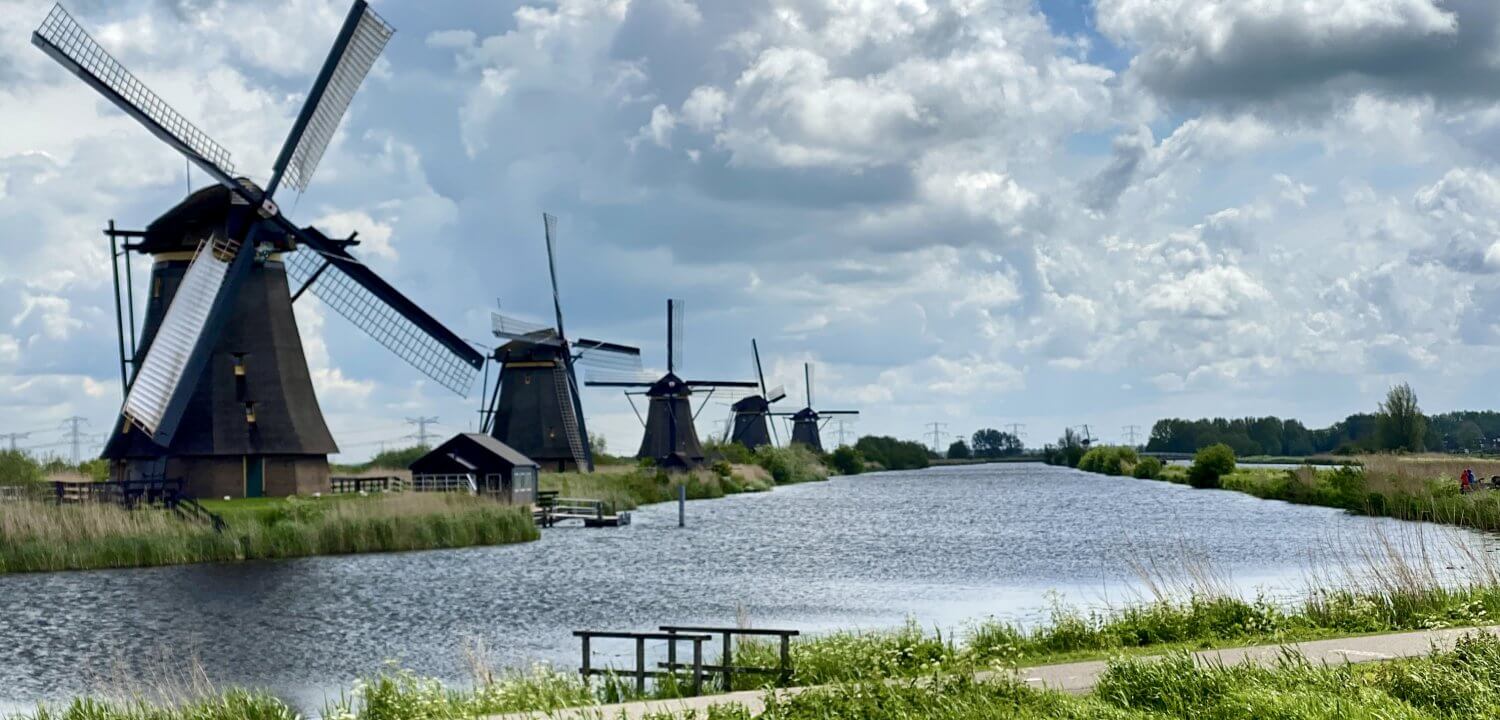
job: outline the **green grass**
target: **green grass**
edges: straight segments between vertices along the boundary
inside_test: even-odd
[[[603,467],[594,473],[541,473],[540,489],[558,491],[563,497],[584,498],[607,501],[617,510],[628,510],[644,505],[677,500],[679,486],[686,485],[688,499],[711,499],[739,493],[768,491],[774,486],[826,480],[829,473],[816,455],[801,447],[781,448],[763,447],[753,454],[736,445],[739,455],[731,459],[742,462],[734,464],[724,461],[688,473],[664,471],[647,467]]]
[[[1072,695],[1036,689],[1002,675],[975,673],[983,668],[948,668],[926,674],[890,677],[872,676],[809,689],[786,697],[767,695],[765,712],[752,715],[741,706],[725,704],[696,715],[651,715],[656,719],[692,717],[717,720],[989,720],[995,718],[1157,720],[1256,720],[1268,717],[1307,720],[1444,720],[1500,716],[1500,638],[1476,633],[1426,657],[1365,665],[1316,665],[1290,652],[1268,667],[1200,662],[1181,652],[1155,659],[1115,658],[1088,695]],[[461,691],[398,669],[362,682],[323,713],[330,720],[456,720],[524,710],[551,711],[597,699],[597,694],[569,675],[545,669],[481,680],[475,688]],[[151,705],[141,701],[80,700],[59,709],[44,708],[23,717],[27,720],[290,720],[296,715],[286,704],[264,693],[233,690],[171,705]]]
[[[224,515],[228,526],[222,534],[201,523],[184,521],[161,509],[126,510],[107,504],[65,505],[25,502],[0,505],[0,572],[26,572],[146,566],[335,554],[418,550],[525,542],[540,537],[527,510],[467,496],[427,494],[402,494],[354,500],[284,499],[275,502],[231,501]]]

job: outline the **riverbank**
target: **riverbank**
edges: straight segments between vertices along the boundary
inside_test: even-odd
[[[708,718],[939,718],[1036,717],[1188,718],[1483,717],[1500,710],[1500,640],[1489,634],[1462,634],[1449,649],[1454,633],[1441,635],[1446,647],[1425,657],[1390,660],[1414,654],[1409,636],[1399,650],[1363,652],[1358,659],[1381,661],[1361,669],[1337,664],[1345,656],[1317,655],[1333,666],[1265,649],[1302,640],[1246,621],[1251,604],[1221,601],[1143,606],[1092,627],[1074,617],[1025,634],[984,621],[960,642],[912,627],[881,633],[846,632],[802,639],[792,646],[795,694],[764,695],[755,713],[719,706]],[[398,668],[364,679],[324,709],[324,717],[344,720],[439,719],[523,713],[547,713],[640,699],[681,697],[671,683],[643,697],[634,694],[627,679],[606,679],[587,687],[574,673],[538,666],[525,671],[494,672],[476,658],[472,687],[459,689]],[[131,720],[142,717],[170,720],[291,719],[296,712],[272,695],[243,690],[211,691],[199,683],[199,695],[189,698],[154,688],[137,688],[123,700],[78,700],[60,710],[44,709],[25,717],[34,720]],[[1059,648],[1092,646],[1101,636],[1126,637],[1147,626],[1178,633],[1192,627],[1225,631],[1244,641],[1223,647],[1259,646],[1257,653],[1226,652],[1222,664],[1189,655],[1190,643],[1145,642],[1139,657],[1115,651],[1104,669],[1088,666],[1082,680],[1047,664],[1070,658]],[[1433,608],[1419,598],[1352,593],[1343,604],[1351,616],[1376,624],[1387,620],[1371,607],[1386,607],[1409,623]],[[736,664],[774,663],[766,646],[750,646],[736,656]],[[1319,602],[1279,616],[1317,623]],[[1058,687],[1091,693],[1063,696],[1020,680],[1032,676]],[[1429,587],[1417,595],[1447,598],[1465,607],[1463,594]],[[1381,648],[1379,636],[1336,645]],[[1488,591],[1468,607],[1500,601],[1500,591]],[[1361,715],[1359,711],[1386,711],[1397,706],[1405,711],[1394,715]],[[754,683],[736,683],[738,690],[760,690]],[[1039,651],[1027,660],[1020,647]],[[1239,665],[1245,656],[1259,661]]]
[[[536,540],[539,536],[528,510],[468,496],[412,493],[364,497],[312,499],[290,498],[274,502],[236,501],[215,504],[215,510],[222,513],[226,526],[221,533],[205,522],[186,521],[163,509],[128,510],[105,503],[58,505],[47,502],[23,501],[0,504],[0,573],[121,568],[375,552],[387,552],[504,544]]]
[[[680,486],[686,485],[686,497],[692,500],[721,498],[728,495],[768,491],[779,485],[789,485],[828,480],[829,472],[817,455],[799,446],[783,448],[763,447],[752,453],[737,445],[727,459],[693,471],[668,473],[655,468],[632,465],[599,465],[594,473],[564,473],[542,472],[539,483],[541,489],[559,492],[561,496],[602,500],[612,505],[615,510],[631,510],[640,506],[677,500]],[[709,448],[713,451],[725,448]]]

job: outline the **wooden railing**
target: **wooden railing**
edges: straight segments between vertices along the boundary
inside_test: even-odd
[[[669,640],[669,651],[675,656],[676,642],[687,641],[693,644],[691,665],[683,664],[683,668],[691,668],[690,687],[694,695],[701,694],[704,676],[703,653],[703,644],[710,639],[710,635],[675,632],[576,631],[572,634],[581,639],[582,661],[580,672],[586,682],[589,677],[597,675],[622,675],[635,677],[636,692],[644,694],[647,678],[675,677],[677,673],[673,670],[647,670],[645,643],[649,640]],[[618,639],[634,641],[635,666],[625,671],[608,668],[599,668],[592,665],[592,643],[593,639]]]
[[[773,676],[777,685],[781,687],[789,687],[792,677],[792,665],[790,651],[790,639],[801,634],[796,630],[727,627],[680,626],[663,626],[659,629],[670,635],[679,634],[707,634],[719,636],[722,642],[720,661],[718,665],[702,665],[699,670],[720,674],[723,691],[728,692],[733,689],[733,675],[750,675]],[[750,666],[738,666],[733,663],[733,640],[735,636],[746,637],[778,637],[780,642],[778,667],[773,668]],[[676,643],[669,643],[668,648],[668,661],[661,665],[670,672],[686,667],[676,661]]]

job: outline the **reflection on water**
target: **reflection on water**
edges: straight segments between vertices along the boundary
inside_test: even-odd
[[[89,678],[115,665],[137,668],[163,655],[196,656],[216,682],[266,687],[314,711],[355,678],[394,660],[421,673],[462,680],[462,646],[481,638],[500,666],[543,660],[576,667],[575,629],[642,629],[665,623],[733,623],[741,611],[757,624],[819,629],[885,627],[913,618],[928,627],[957,628],[967,619],[992,616],[1029,623],[1045,616],[1057,592],[1072,605],[1131,600],[1137,563],[1172,568],[1189,559],[1205,561],[1247,591],[1281,595],[1300,588],[1310,554],[1354,558],[1358,538],[1402,523],[1148,481],[1104,477],[1038,465],[991,465],[860,476],[689,505],[689,527],[678,529],[675,505],[642,508],[627,529],[549,529],[538,543],[504,547],[133,570],[0,576],[0,705],[71,696],[89,689]]]

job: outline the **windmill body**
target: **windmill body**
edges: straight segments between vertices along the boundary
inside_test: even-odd
[[[683,301],[672,299],[667,303],[667,373],[654,381],[633,379],[613,380],[588,380],[587,386],[624,388],[627,395],[640,394],[648,397],[648,410],[644,422],[643,438],[637,457],[650,460],[660,467],[676,469],[690,469],[702,465],[705,457],[694,423],[695,414],[690,401],[696,390],[707,390],[710,395],[721,388],[729,390],[758,387],[755,382],[696,380],[685,380],[676,373],[682,363],[683,337]]]
[[[570,433],[581,433],[574,418],[571,424],[564,419],[574,415],[574,395],[569,382],[565,347],[516,340],[497,348],[493,358],[501,367],[499,387],[488,434],[536,461],[542,468],[559,472],[589,468],[589,460],[583,456],[587,442],[585,437],[570,442]]]
[[[112,479],[123,480],[159,475],[188,479],[188,491],[201,497],[308,494],[328,491],[329,471],[327,456],[338,451],[316,398],[293,311],[285,263],[277,253],[251,265],[228,312],[228,320],[208,356],[207,368],[197,379],[170,444],[164,448],[123,418],[114,428],[102,455],[110,461]],[[137,363],[150,349],[196,251],[198,238],[225,231],[234,212],[229,191],[216,184],[198,191],[150,225],[135,250],[152,256],[153,262]]]
[[[490,405],[482,414],[488,434],[537,462],[541,467],[559,471],[593,471],[592,449],[585,422],[575,365],[627,372],[640,371],[640,350],[634,347],[585,339],[571,342],[564,333],[563,313],[557,283],[555,248],[557,221],[552,215],[543,214],[556,320],[554,327],[544,327],[495,313],[493,333],[507,342],[495,350],[492,359],[502,367]]]
[[[813,365],[804,362],[806,407],[793,413],[776,413],[776,415],[790,418],[792,425],[791,444],[801,445],[820,453],[825,452],[821,439],[821,429],[826,416],[857,416],[859,411],[849,410],[816,410],[813,401]]]
[[[752,451],[759,447],[772,444],[769,419],[770,404],[763,395],[754,395],[739,400],[732,405],[733,420],[729,441],[741,444]]]
[[[732,420],[728,441],[738,443],[752,451],[761,446],[774,445],[773,438],[774,428],[770,421],[771,406],[787,396],[785,390],[782,386],[767,390],[765,378],[758,353],[758,342],[752,338],[752,355],[757,375],[759,394],[748,396],[737,401],[731,406]]]
[[[327,454],[337,451],[317,403],[291,307],[308,291],[397,355],[447,388],[464,395],[485,358],[348,252],[356,237],[335,241],[314,228],[298,226],[283,214],[272,198],[281,184],[305,190],[357,89],[395,30],[360,0],[355,0],[263,187],[235,174],[229,152],[174,110],[119,63],[58,4],[32,35],[32,43],[219,183],[194,193],[142,232],[107,230],[112,242],[126,236],[125,267],[132,251],[154,258],[142,343],[125,351],[125,323],[120,326],[122,377],[128,378],[122,411],[105,451],[115,479],[182,480],[191,496],[290,494],[328,489]]]
[[[669,372],[650,387],[645,393],[649,400],[648,414],[642,443],[636,457],[653,459],[661,468],[693,468],[703,464],[705,455],[696,430],[691,402],[692,388],[674,373]]]

